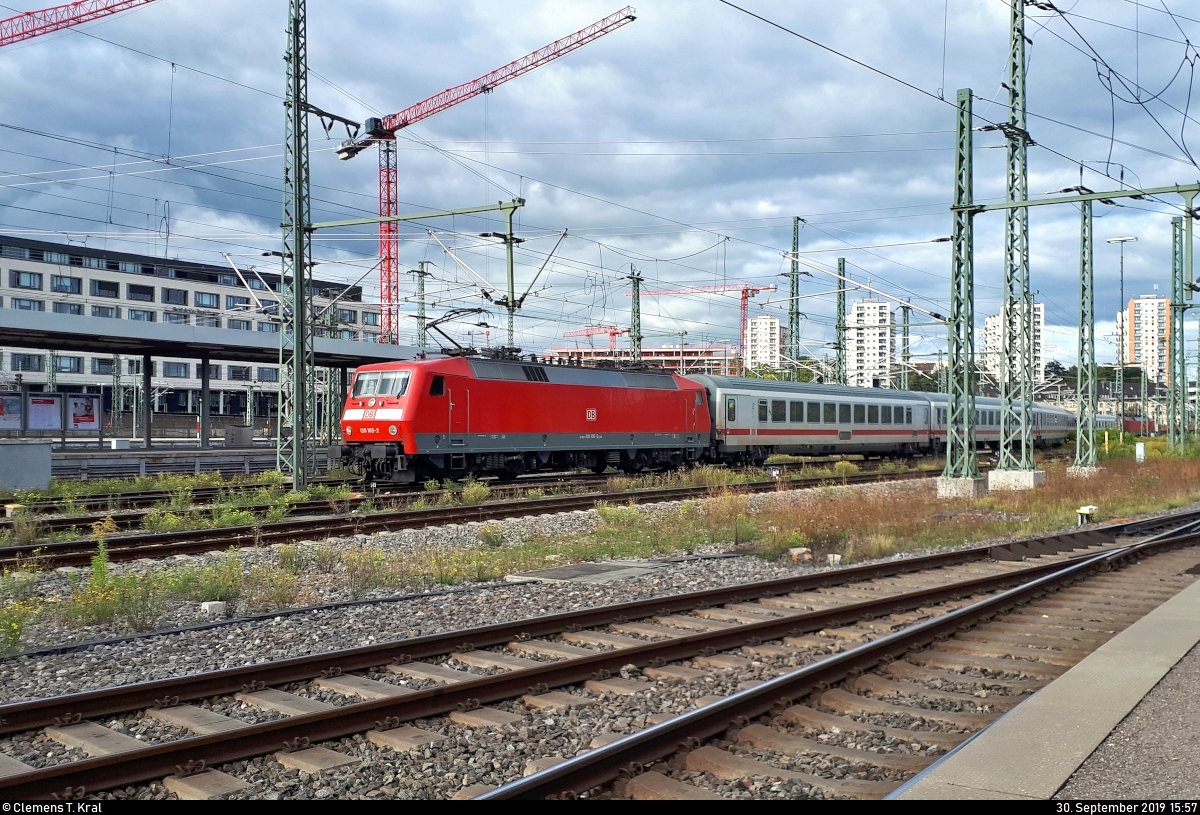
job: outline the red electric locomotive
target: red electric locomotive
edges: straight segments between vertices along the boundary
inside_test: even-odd
[[[652,370],[627,371],[555,365],[523,360],[455,357],[369,365],[358,369],[342,415],[343,464],[360,468],[369,481],[408,482],[430,478],[458,478],[473,474],[494,474],[505,480],[534,470],[585,467],[600,473],[610,465],[632,473],[650,466],[681,466],[705,457],[710,446],[711,420],[703,385],[671,373]]]

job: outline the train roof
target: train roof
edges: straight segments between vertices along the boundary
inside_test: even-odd
[[[401,361],[361,367],[360,371],[394,370],[400,367],[460,365],[466,363],[476,379],[521,382],[541,382],[564,385],[661,390],[680,390],[687,387],[687,380],[680,379],[671,371],[653,368],[629,370],[549,365],[530,360],[490,359],[475,357],[436,357],[425,360]]]
[[[692,375],[688,377],[708,387],[715,388],[770,392],[786,392],[800,395],[833,396],[845,397],[849,392],[868,398],[876,398],[894,401],[925,401],[927,393],[890,389],[848,387],[809,382],[796,382],[750,378],[701,375]]]

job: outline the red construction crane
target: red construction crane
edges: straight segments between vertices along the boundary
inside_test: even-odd
[[[615,355],[617,337],[623,334],[627,334],[630,329],[620,329],[616,326],[602,325],[589,326],[582,329],[570,331],[563,334],[563,338],[584,337],[590,337],[604,334],[608,334],[609,338],[609,350]]]
[[[398,215],[398,194],[395,135],[400,130],[483,93],[487,93],[502,84],[534,70],[598,39],[636,19],[634,8],[627,7],[591,25],[470,82],[453,87],[388,117],[366,119],[361,138],[344,142],[337,152],[342,160],[350,159],[375,143],[379,148],[379,213],[381,217]],[[380,280],[382,321],[380,342],[396,343],[397,311],[399,300],[399,234],[397,222],[380,223]]]
[[[771,292],[776,291],[776,286],[755,286],[744,284],[725,284],[714,286],[697,286],[674,290],[641,291],[641,296],[685,295],[687,294],[740,292],[740,324],[739,345],[745,343],[745,336],[748,320],[748,308],[749,298],[760,292],[766,291]]]
[[[6,46],[148,4],[156,0],[79,0],[81,1],[30,12],[26,12],[0,21],[0,47]]]

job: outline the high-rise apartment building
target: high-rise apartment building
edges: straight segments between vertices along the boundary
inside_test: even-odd
[[[760,316],[748,320],[744,339],[743,353],[746,369],[761,367],[776,369],[782,367],[782,356],[783,334],[781,323],[779,319],[767,316]]]
[[[1143,368],[1149,381],[1165,385],[1168,381],[1169,365],[1168,340],[1170,321],[1170,299],[1151,294],[1128,300],[1126,309],[1117,315],[1125,342],[1124,364]]]
[[[984,352],[981,367],[999,380],[1004,361],[1003,326],[1002,315],[997,314],[986,317],[984,323]],[[1035,302],[1033,308],[1033,359],[1034,381],[1040,383],[1045,381],[1045,354],[1044,350],[1045,304]]]
[[[846,352],[848,385],[860,387],[891,387],[890,377],[894,371],[895,353],[894,331],[895,317],[887,302],[873,298],[857,302],[847,320]]]

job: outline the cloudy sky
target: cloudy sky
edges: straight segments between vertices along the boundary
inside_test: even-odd
[[[628,326],[630,264],[656,289],[736,283],[781,287],[758,295],[750,313],[784,317],[792,216],[802,216],[801,249],[828,269],[844,256],[853,277],[932,311],[947,311],[949,259],[950,216],[954,106],[956,88],[973,88],[979,122],[1004,120],[1008,0],[846,0],[743,0],[746,8],[923,91],[882,76],[714,0],[644,0],[633,23],[566,57],[410,128],[398,144],[401,211],[477,206],[521,195],[517,288],[523,292],[564,228],[569,231],[519,318],[517,344],[532,350],[589,340],[562,340],[562,332],[597,323]],[[160,0],[130,13],[3,49],[0,67],[0,232],[219,263],[222,251],[267,270],[261,251],[279,248],[286,1]],[[1190,100],[1200,15],[1180,0],[1071,0],[1061,13],[1030,8],[1029,24],[1030,191],[1036,195],[1080,183],[1095,190],[1192,182],[1200,171],[1188,155],[1198,140],[1198,100]],[[616,2],[544,0],[509,1],[309,0],[310,102],[353,119],[391,113],[506,63],[619,9]],[[1125,257],[1125,296],[1169,290],[1170,223],[1178,198],[1096,209],[1099,356],[1112,359],[1113,314],[1118,309],[1117,250],[1105,238],[1134,235]],[[1078,209],[1039,208],[1031,214],[1032,284],[1047,305],[1048,357],[1073,362],[1078,304]],[[429,235],[432,228],[476,270],[503,289],[504,255],[473,236],[502,226],[484,217],[458,217],[405,226],[401,264],[432,261],[431,314],[482,304],[476,287]],[[313,191],[316,220],[370,216],[378,205],[375,152],[346,162],[313,121]],[[646,297],[643,312],[646,333],[687,331],[688,344],[737,340],[737,294]],[[378,245],[369,227],[318,237],[319,276],[353,282],[374,265]],[[977,218],[977,314],[995,313],[1001,298],[1002,215]],[[824,355],[833,336],[833,278],[817,272],[802,281],[803,344]],[[976,133],[976,200],[1003,198],[1003,140],[995,131]],[[921,327],[914,354],[936,354],[945,334]],[[502,341],[503,312],[492,311],[487,341]],[[0,10],[30,11],[42,4],[8,2]],[[378,297],[378,282],[367,274],[368,300]],[[401,339],[411,341],[414,322],[404,319]]]

